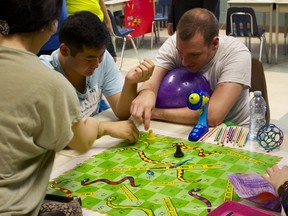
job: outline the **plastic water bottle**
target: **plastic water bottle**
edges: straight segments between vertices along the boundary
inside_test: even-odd
[[[258,131],[262,126],[266,124],[265,113],[266,115],[266,104],[265,100],[262,96],[262,92],[260,91],[256,91],[254,92],[254,96],[250,101],[250,115],[249,134],[249,139],[252,140],[257,140],[257,135]]]

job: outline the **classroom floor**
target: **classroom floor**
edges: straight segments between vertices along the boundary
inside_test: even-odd
[[[288,78],[288,54],[283,51],[285,51],[284,42],[284,37],[281,33],[279,38],[278,59],[278,64],[274,64],[275,48],[273,45],[272,47],[272,64],[266,64],[265,54],[263,50],[262,58],[266,79],[267,84],[270,108],[271,116],[271,123],[273,123],[277,126],[282,129],[284,133],[288,133],[288,90],[287,86]],[[143,40],[138,39],[138,52],[141,59],[145,58],[149,58],[154,59],[158,49],[168,36],[166,29],[165,28],[160,31],[160,42],[153,45],[153,49],[151,50],[150,33],[145,35]],[[131,41],[127,41],[121,73],[124,75],[130,69],[138,64],[138,60],[137,59],[133,48],[130,42]],[[252,55],[258,58],[259,52],[259,46],[260,44],[258,39],[252,39]],[[117,62],[119,66],[122,46],[121,41],[117,41],[116,49],[118,57]],[[266,38],[268,42],[269,39],[267,33]],[[225,34],[221,29],[220,34]],[[272,38],[275,39],[275,36]]]

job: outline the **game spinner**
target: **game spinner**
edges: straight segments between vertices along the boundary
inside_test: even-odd
[[[107,149],[99,154],[95,155],[51,181],[47,193],[66,197],[79,196],[82,200],[82,207],[93,211],[109,215],[152,216],[166,216],[174,215],[189,216],[193,215],[197,216],[206,215],[225,201],[232,200],[238,201],[239,197],[235,193],[227,177],[228,173],[239,173],[256,172],[264,175],[265,170],[281,160],[281,157],[273,156],[267,154],[251,152],[238,148],[233,148],[201,142],[193,142],[179,138],[155,134],[150,131],[140,133],[139,141],[133,145],[124,141],[113,147]]]

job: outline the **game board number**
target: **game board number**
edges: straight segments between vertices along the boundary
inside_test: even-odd
[[[85,204],[88,206],[92,205],[94,203],[90,201],[89,201]]]
[[[104,206],[102,205],[98,207],[98,210],[100,210],[104,209]]]

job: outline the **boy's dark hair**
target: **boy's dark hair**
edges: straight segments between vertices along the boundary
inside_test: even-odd
[[[57,20],[61,12],[62,0],[0,0],[0,20],[9,26],[9,30],[7,34],[23,33],[27,33],[36,31],[46,27],[50,25],[53,21]]]
[[[185,41],[190,39],[195,36],[195,34],[199,33],[203,35],[205,44],[209,46],[212,42],[214,37],[219,35],[219,24],[217,19],[213,13],[206,9],[200,8],[196,8],[188,11],[184,13],[184,14],[181,18],[177,26],[177,31],[176,31],[179,36],[181,40]]]
[[[68,17],[62,24],[59,33],[59,40],[60,44],[65,43],[69,47],[71,51],[71,55],[74,56],[79,52],[83,51],[84,48],[105,49],[107,45],[109,34],[107,28],[104,23],[102,23],[98,17],[92,13],[88,11],[80,11]]]

